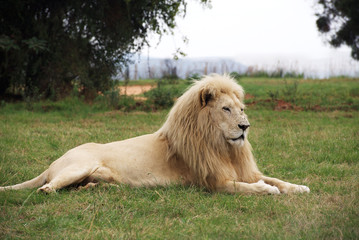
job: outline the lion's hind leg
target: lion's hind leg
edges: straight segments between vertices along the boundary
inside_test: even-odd
[[[280,180],[276,178],[274,178],[263,176],[262,179],[264,182],[273,186],[275,186],[279,189],[281,193],[309,193],[310,191],[310,190],[307,186],[294,184]]]
[[[56,174],[56,176],[52,178],[49,182],[38,189],[37,192],[43,192],[47,193],[56,192],[56,190],[73,184],[77,184],[80,183],[90,176],[96,171],[98,167],[90,168],[81,168],[79,167],[75,168],[71,167],[67,167],[60,172]]]

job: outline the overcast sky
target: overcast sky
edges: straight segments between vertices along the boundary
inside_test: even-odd
[[[280,61],[283,65],[289,66],[295,64],[299,70],[310,68],[323,70],[331,68],[343,72],[359,72],[359,63],[350,59],[350,50],[347,46],[335,50],[327,44],[317,30],[315,22],[316,18],[314,14],[315,0],[211,0],[211,8],[205,8],[197,1],[189,0],[186,17],[177,19],[177,26],[174,36],[164,36],[158,45],[158,38],[152,37],[150,42],[152,46],[150,49],[144,49],[143,54],[152,57],[171,58],[176,49],[180,48],[187,54],[186,58],[219,57],[228,57],[247,65],[274,66]],[[182,43],[183,35],[189,39],[187,44]]]

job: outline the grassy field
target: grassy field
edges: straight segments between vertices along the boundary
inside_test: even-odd
[[[320,80],[289,78],[285,79],[271,78],[254,78],[244,77],[238,81],[245,89],[248,94],[246,100],[247,105],[250,105],[252,109],[289,109],[309,111],[323,111],[344,110],[342,111],[354,110],[359,111],[359,79],[337,78],[333,78],[326,80]],[[168,93],[175,97],[181,95],[186,89],[190,81],[186,80],[176,81],[176,84],[166,84],[166,80],[160,81],[162,90],[153,97],[158,97],[158,95],[168,96]],[[132,81],[128,85],[157,85],[156,80],[144,80],[142,81]],[[144,94],[147,95],[151,97],[151,94]],[[146,109],[143,105],[142,109]],[[157,89],[151,90],[156,91]]]
[[[294,101],[287,90],[294,86],[295,79],[286,83],[281,80],[245,79],[240,81],[250,96],[246,101],[248,105],[247,111],[251,124],[250,138],[260,170],[265,174],[295,183],[307,185],[311,188],[311,194],[271,196],[209,193],[205,190],[194,187],[171,186],[167,188],[131,188],[125,185],[116,185],[103,184],[96,188],[83,191],[64,189],[49,195],[37,194],[35,189],[0,192],[0,239],[211,239],[359,239],[359,112],[355,105],[359,103],[359,80],[347,79],[337,79],[316,81],[300,80]],[[78,100],[68,99],[58,103],[43,102],[34,104],[29,112],[23,103],[12,104],[2,103],[0,109],[0,185],[15,184],[34,177],[41,173],[49,164],[68,150],[82,143],[91,142],[107,143],[156,131],[164,121],[168,111],[138,112],[105,111],[97,106],[87,105]],[[299,108],[282,111],[275,111],[278,101],[284,99]],[[271,97],[270,92],[278,91],[277,96]]]

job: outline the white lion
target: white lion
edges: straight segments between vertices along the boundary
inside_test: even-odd
[[[311,191],[306,186],[293,184],[276,179],[264,176],[258,169],[251,151],[251,146],[247,139],[248,131],[250,125],[244,110],[244,91],[230,76],[210,75],[194,83],[176,102],[171,110],[165,123],[157,132],[121,141],[104,144],[88,143],[72,149],[51,164],[49,168],[37,177],[23,183],[11,186],[1,187],[0,190],[40,187],[37,191],[50,192],[71,185],[93,186],[102,181],[128,184],[135,187],[165,185],[173,183],[182,184],[192,184],[205,187],[209,190],[214,191],[271,194],[305,192]]]

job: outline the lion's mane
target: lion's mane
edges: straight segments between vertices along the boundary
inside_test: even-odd
[[[168,145],[167,160],[170,162],[180,162],[185,164],[192,182],[197,185],[203,186],[211,190],[228,180],[252,182],[258,181],[261,174],[258,169],[253,158],[251,146],[246,138],[242,147],[232,145],[227,142],[218,126],[211,118],[209,110],[206,106],[207,102],[211,101],[215,101],[220,94],[235,94],[243,103],[244,95],[243,88],[236,83],[233,79],[228,76],[210,75],[194,83],[177,101],[169,113],[166,121],[162,127],[158,130],[157,134],[166,140]],[[234,170],[236,174],[232,174]]]

